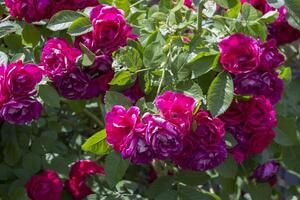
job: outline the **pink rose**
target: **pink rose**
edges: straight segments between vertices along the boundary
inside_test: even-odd
[[[35,88],[37,84],[41,81],[43,76],[42,71],[39,67],[33,64],[27,64],[23,65],[22,61],[18,61],[18,62],[10,64],[6,69],[6,74],[5,79],[6,85],[11,96],[15,97],[16,98],[24,97],[32,95],[36,93],[36,89]]]
[[[33,200],[60,200],[63,189],[63,184],[61,180],[57,174],[53,171],[46,171],[42,173],[37,175],[32,176],[30,180],[26,183],[26,190],[29,197]]]
[[[246,73],[255,70],[259,66],[260,60],[260,43],[253,38],[239,33],[240,34],[235,34],[223,39],[219,44],[221,55],[220,61],[224,69],[229,72],[233,74],[237,74]]]
[[[98,48],[99,48],[105,53],[111,53],[121,47],[126,45],[128,38],[137,39],[132,33],[132,29],[126,22],[123,11],[111,6],[101,5],[96,6],[91,12],[90,17],[92,22],[93,28],[93,38],[96,43]]]
[[[48,76],[53,80],[57,79],[56,78],[65,74],[74,68],[75,65],[77,60],[81,55],[81,51],[77,49],[72,47],[63,39],[54,38],[47,41],[42,51],[41,56],[41,64],[43,67]]]
[[[187,132],[190,130],[192,123],[192,118],[194,107],[195,109],[196,102],[194,98],[178,93],[174,93],[170,91],[166,91],[165,93],[161,95],[156,97],[155,102],[156,107],[158,108],[162,116],[168,121],[176,125],[180,128],[182,132]]]
[[[112,110],[106,114],[105,121],[106,119],[106,124],[107,142],[117,151],[121,152],[126,144],[124,142],[126,136],[128,136],[131,131],[140,123],[140,119],[139,115],[140,113],[139,108],[134,106],[130,108],[127,110],[122,106],[113,106]]]

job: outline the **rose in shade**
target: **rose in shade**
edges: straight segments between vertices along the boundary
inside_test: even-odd
[[[3,105],[0,111],[0,116],[6,121],[13,124],[26,124],[32,122],[32,120],[38,119],[40,115],[42,110],[42,106],[40,102],[32,98],[26,98],[22,99],[16,99],[14,100],[12,99]]]
[[[175,125],[159,116],[160,115],[155,115],[155,116],[148,113],[143,117],[143,121],[146,125],[147,123],[146,134],[146,139],[147,143],[151,146],[155,154],[155,157],[159,159],[165,159],[170,158],[179,154],[180,154],[183,148],[183,140],[184,134],[178,130],[178,129]]]
[[[183,152],[174,159],[174,162],[183,169],[187,170],[200,171],[204,171],[215,168],[221,164],[226,160],[227,156],[227,151],[226,146],[224,141],[222,141],[216,144],[212,145],[203,145],[198,143],[197,141],[197,137],[193,137],[187,138],[186,139],[186,143]]]
[[[144,96],[145,96],[145,95],[142,89],[141,88],[141,87],[138,80],[137,80],[133,86],[123,92],[124,95],[131,100],[131,101],[134,105],[138,100]]]
[[[249,149],[250,153],[257,154],[261,153],[271,144],[273,139],[274,139],[276,135],[274,131],[271,129],[268,130],[259,132],[256,132],[252,135],[250,140],[249,141]]]
[[[178,126],[182,132],[187,132],[190,130],[192,123],[192,118],[194,107],[195,109],[196,102],[194,98],[178,93],[174,93],[170,91],[167,91],[161,95],[156,97],[155,102],[156,107],[160,110],[161,115],[167,120],[172,123]]]
[[[101,49],[104,53],[110,53],[127,44],[127,38],[136,39],[136,37],[132,33],[132,28],[127,25],[124,15],[124,12],[121,10],[111,6],[101,5],[96,6],[91,12],[90,17],[92,22],[93,30],[93,38],[97,44],[97,47]]]
[[[60,76],[62,76],[75,68],[76,68],[76,61],[81,55],[81,54],[80,50],[71,47],[64,39],[59,39],[56,38],[48,40],[43,49],[41,55],[41,64],[49,77],[54,80]]]
[[[287,9],[283,6],[282,7],[278,9],[279,13],[279,16],[276,21],[268,26],[268,39],[275,39],[278,45],[291,43],[299,39],[300,37],[300,31],[289,25],[289,24],[286,18],[287,13]]]
[[[277,124],[276,116],[276,112],[273,107],[269,100],[267,99],[263,96],[255,96],[251,99],[252,100],[243,102],[249,105],[248,109],[245,113],[245,122],[244,120],[245,126],[245,130],[252,132],[268,130],[276,126]]]
[[[60,95],[68,99],[83,99],[87,94],[90,84],[90,80],[88,76],[84,73],[78,69],[74,68],[72,71],[60,77],[56,78],[55,82],[53,83],[57,90]]]
[[[273,71],[269,71],[265,72],[255,70],[255,71],[249,73],[237,75],[234,80],[235,93],[237,94],[246,95],[262,95],[269,99],[272,104],[276,104],[281,98],[283,91],[283,81],[279,78],[277,73]]]
[[[47,200],[60,200],[63,189],[63,184],[61,180],[57,174],[55,172],[51,171],[46,171],[42,173],[37,175],[32,176],[30,179],[26,184],[26,190],[29,197],[33,200],[42,200],[40,199]]]
[[[235,34],[223,39],[219,44],[221,55],[220,61],[224,69],[229,72],[233,74],[237,74],[246,73],[254,70],[258,67],[260,60],[260,45],[258,41],[251,37],[247,36],[243,34]]]
[[[140,113],[139,108],[135,106],[131,107],[127,110],[122,106],[113,106],[111,111],[107,113],[105,118],[106,122],[106,124],[107,142],[117,151],[121,152],[124,147],[125,143],[124,142],[126,136],[128,136],[131,131],[140,123],[140,119],[139,115]]]
[[[33,95],[36,91],[35,87],[42,79],[42,70],[37,66],[33,64],[25,64],[25,65],[20,61],[11,64],[7,67],[6,72],[6,76],[5,78],[6,84],[10,94],[16,98],[20,97]]]
[[[202,143],[208,145],[218,143],[223,139],[225,134],[224,123],[218,118],[212,118],[209,113],[203,110],[201,110],[194,116],[197,126],[197,127],[195,131],[195,136],[196,134],[199,141],[200,139]]]
[[[277,174],[280,168],[280,164],[276,161],[272,160],[257,167],[254,172],[252,176],[257,182],[268,182],[272,185],[276,184]]]
[[[260,58],[260,63],[259,67],[261,70],[268,71],[276,68],[280,66],[284,63],[285,59],[284,55],[279,51],[277,47],[276,40],[272,39],[266,42],[267,43],[262,44],[261,48],[262,52]]]
[[[146,127],[144,124],[140,123],[131,131],[129,135],[125,137],[124,142],[122,142],[126,145],[122,145],[123,147],[121,154],[124,159],[129,159],[132,163],[137,164],[145,164],[149,163],[153,160],[154,156],[154,154],[150,145],[146,143],[145,136],[145,132]]]
[[[86,69],[85,68],[85,72],[86,72],[92,76],[98,76],[108,72],[112,70],[112,57],[107,55],[101,55],[96,57],[94,63]]]
[[[70,192],[73,197],[74,200],[81,200],[85,198],[87,196],[93,193],[91,189],[87,186],[85,182],[88,175],[95,174],[99,174],[104,175],[104,170],[101,166],[94,162],[89,160],[81,160],[72,165],[69,175],[69,180],[66,181],[66,186],[67,188]]]

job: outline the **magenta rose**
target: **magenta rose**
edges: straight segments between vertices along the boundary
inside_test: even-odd
[[[92,22],[93,28],[93,38],[97,44],[97,47],[101,49],[105,53],[110,53],[116,50],[121,47],[126,45],[128,37],[134,39],[137,37],[132,34],[132,29],[126,22],[123,11],[111,6],[101,5],[96,6],[91,12],[90,17]]]
[[[278,45],[287,44],[295,41],[299,39],[300,37],[300,31],[289,25],[289,24],[286,18],[287,13],[287,9],[283,6],[282,7],[278,9],[279,13],[279,16],[276,21],[268,26],[268,39],[275,39]]]
[[[126,136],[128,136],[131,131],[135,129],[136,125],[140,123],[140,119],[139,115],[140,113],[139,108],[134,106],[130,108],[127,110],[122,106],[113,106],[112,110],[106,114],[105,121],[106,119],[106,124],[107,142],[117,151],[121,152],[126,145],[124,142]]]
[[[150,163],[153,159],[154,157],[154,153],[151,147],[146,141],[145,137],[146,127],[144,124],[140,123],[130,132],[128,136],[126,136],[123,142],[124,145],[122,145],[123,147],[121,154],[124,159],[129,159],[131,163],[138,164],[146,164]]]
[[[54,13],[54,6],[51,0],[5,0],[6,7],[7,6],[10,10],[10,14],[15,17],[19,19],[23,19],[24,18],[27,22],[32,23],[30,22],[41,21],[39,20],[50,18]]]
[[[69,180],[67,180],[65,184],[67,188],[70,192],[74,200],[81,200],[85,198],[87,196],[93,193],[91,189],[87,186],[85,182],[88,175],[95,174],[99,174],[104,175],[104,170],[101,166],[94,162],[89,160],[81,160],[72,165],[69,175]]]
[[[26,124],[30,123],[34,120],[39,118],[42,110],[42,106],[40,102],[34,99],[29,97],[30,98],[18,99],[12,99],[3,105],[0,111],[0,116],[6,121],[12,124]]]
[[[37,175],[32,176],[28,182],[26,184],[26,189],[28,197],[32,199],[33,200],[42,200],[40,199],[47,200],[60,200],[63,189],[63,184],[61,180],[57,174],[53,171],[46,171],[42,173]]]
[[[197,135],[198,140],[201,140],[201,143],[209,145],[212,144],[218,143],[223,140],[225,134],[224,123],[218,118],[212,118],[209,113],[203,110],[199,110],[195,117],[194,116],[197,126],[195,132],[196,137]]]
[[[276,133],[271,129],[259,132],[252,133],[254,134],[250,137],[249,144],[249,152],[254,154],[258,154],[263,152],[272,142],[273,138],[274,139],[276,135]]]
[[[277,47],[276,40],[272,39],[261,45],[261,50],[262,52],[260,58],[260,62],[259,69],[266,71],[272,70],[280,66],[284,63],[285,59],[284,55],[279,51]]]
[[[182,132],[187,132],[190,130],[192,123],[192,118],[194,107],[195,109],[196,102],[194,98],[178,93],[174,93],[170,91],[166,91],[161,95],[156,97],[155,102],[156,107],[158,108],[162,116],[168,121],[178,126]]]
[[[194,10],[196,9],[194,8],[192,0],[184,0],[184,5],[188,8]]]
[[[146,139],[147,143],[151,146],[155,154],[155,157],[159,159],[167,159],[177,155],[180,154],[183,148],[183,141],[184,133],[180,132],[177,127],[177,126],[157,115],[152,115],[148,113],[143,117],[143,121],[146,125]]]
[[[76,70],[74,66],[74,70],[60,77],[56,78],[54,83],[53,83],[57,90],[60,95],[68,99],[84,99],[87,94],[90,84],[90,80],[88,76],[77,68]]]
[[[25,64],[25,65],[20,61],[18,61],[18,62],[10,64],[6,69],[6,75],[5,79],[6,85],[11,96],[15,98],[25,97],[36,94],[36,90],[35,88],[37,84],[41,81],[43,76],[42,71],[39,67],[33,64]]]
[[[269,99],[272,104],[276,104],[281,98],[283,91],[283,82],[279,77],[278,79],[278,75],[275,71],[263,72],[255,70],[255,71],[249,73],[237,75],[234,80],[235,93],[237,94],[246,95],[262,95]]]
[[[225,70],[233,74],[237,74],[246,73],[255,70],[259,66],[260,58],[260,43],[255,39],[251,37],[238,33],[240,34],[235,34],[225,38],[219,43],[219,46],[221,54],[220,62]]]
[[[54,38],[47,41],[42,51],[41,56],[41,64],[43,67],[48,76],[53,80],[54,80],[58,77],[63,75],[70,71],[75,67],[76,61],[81,55],[81,51],[77,49],[72,47],[63,39]]]
[[[258,182],[262,183],[264,182],[268,182],[272,185],[276,184],[277,174],[278,173],[280,168],[280,164],[276,161],[272,160],[272,161],[267,162],[257,167],[254,172],[251,178],[253,178]]]

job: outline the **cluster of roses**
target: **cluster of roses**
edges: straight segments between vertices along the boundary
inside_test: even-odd
[[[214,168],[223,162],[227,156],[226,146],[224,140],[225,131],[223,122],[220,119],[211,117],[208,111],[200,110],[193,114],[195,108],[196,102],[194,98],[178,93],[168,91],[156,98],[155,103],[160,112],[159,114],[153,114],[147,113],[140,117],[140,112],[138,107],[133,106],[127,110],[121,106],[114,106],[111,111],[106,114],[106,123],[107,141],[116,151],[120,152],[124,159],[128,159],[133,163],[140,164],[149,163],[154,159],[158,159],[163,160],[170,159],[182,168],[199,171],[203,171]]]
[[[30,123],[34,119],[38,119],[42,110],[42,104],[36,99],[37,92],[36,88],[37,84],[41,82],[43,75],[42,70],[37,66],[33,64],[23,64],[20,60],[7,66],[0,66],[0,117],[6,121],[13,124],[21,124]]]
[[[128,38],[136,39],[136,36],[132,34],[132,30],[130,26],[126,24],[123,11],[111,6],[107,6],[101,4],[91,10],[90,17],[93,27],[93,31],[81,36],[76,37],[74,44],[75,48],[70,46],[64,39],[52,39],[48,40],[43,49],[41,56],[41,65],[45,71],[60,95],[68,99],[87,99],[99,96],[99,94],[108,90],[110,82],[114,76],[114,72],[112,69],[112,52],[127,44],[126,43]],[[85,46],[96,55],[95,61],[90,67],[80,68],[77,62],[81,55],[80,44]],[[129,96],[133,96],[130,91],[126,91]],[[133,89],[135,92],[135,88],[140,86],[135,85]]]
[[[226,71],[230,72],[234,77],[234,81],[235,93],[242,95],[254,95],[250,100],[234,100],[230,108],[220,117],[226,125],[225,127],[234,137],[238,143],[231,151],[235,159],[239,163],[246,159],[249,155],[261,153],[272,141],[275,136],[273,129],[277,123],[275,115],[275,111],[272,105],[278,102],[281,98],[283,87],[283,82],[279,77],[275,69],[284,63],[285,58],[277,49],[275,40],[270,40],[263,44],[259,41],[242,34],[234,34],[222,40],[219,45],[221,53],[220,61]]]
[[[283,6],[278,9],[273,8],[268,2],[267,0],[241,0],[241,4],[242,3],[248,2],[249,3],[258,10],[262,12],[264,14],[270,11],[272,11],[276,10],[279,12],[279,16],[274,23],[268,25],[268,39],[274,39],[276,40],[278,45],[291,43],[292,42],[298,40],[300,37],[300,30],[295,29],[294,27],[290,26],[286,18],[287,14],[287,9]]]
[[[33,200],[60,200],[62,195],[63,189],[63,183],[56,172],[48,170],[43,172],[40,174],[32,176],[30,180],[26,183],[26,190],[29,197]],[[93,193],[91,189],[87,186],[85,182],[88,175],[97,174],[104,175],[104,169],[96,163],[88,160],[81,160],[72,165],[69,175],[69,179],[65,182],[65,186],[71,194],[74,200],[82,200],[87,196]]]
[[[99,4],[97,0],[6,0],[4,1],[6,5],[10,10],[10,14],[15,17],[19,19],[24,19],[29,23],[51,18],[54,14],[62,10],[76,10],[83,9],[90,6],[95,6]]]

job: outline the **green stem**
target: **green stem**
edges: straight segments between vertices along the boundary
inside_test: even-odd
[[[162,85],[165,77],[165,73],[166,69],[164,68],[163,70],[161,79],[159,85],[157,92],[157,95],[159,95],[161,91]]]
[[[98,117],[88,110],[86,109],[84,109],[83,112],[89,117],[95,121],[100,127],[104,127],[104,123],[101,121],[100,120]]]
[[[197,30],[199,35],[201,35],[202,31],[202,12],[204,8],[204,0],[200,0],[198,7],[198,11],[197,24]]]
[[[145,1],[146,0],[141,0],[139,1],[138,1],[134,3],[131,5],[130,4],[130,8],[131,8]]]

